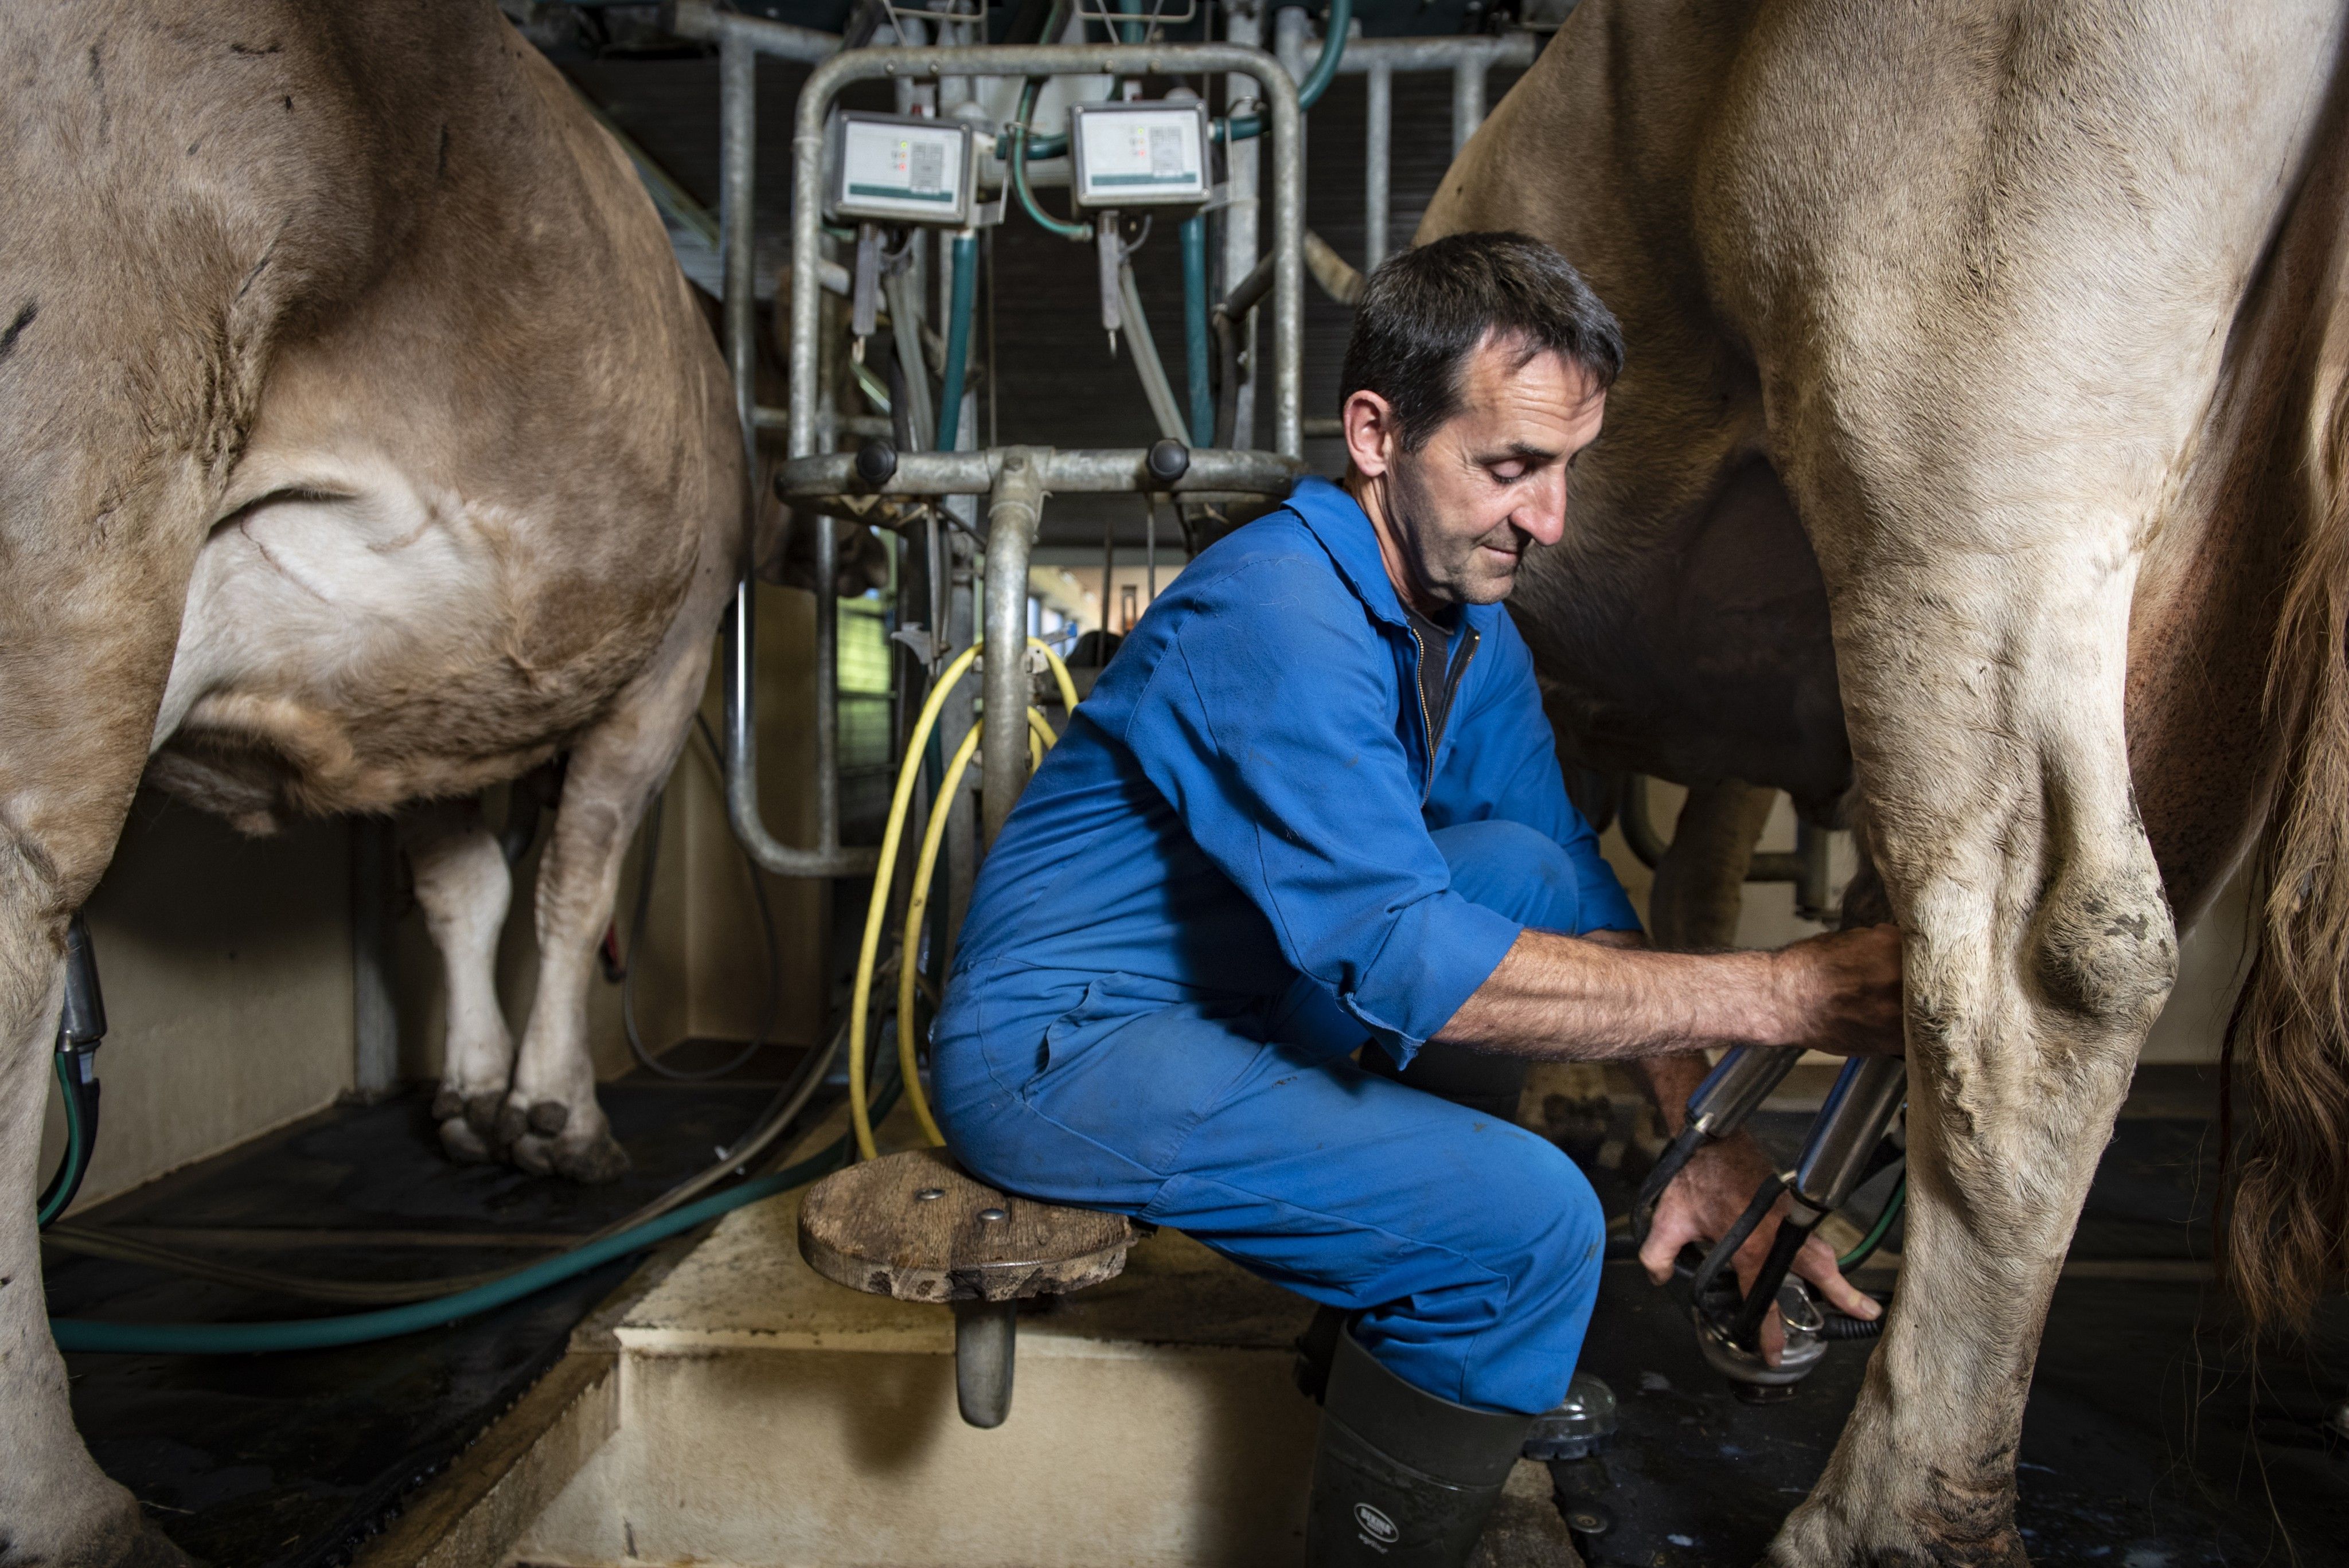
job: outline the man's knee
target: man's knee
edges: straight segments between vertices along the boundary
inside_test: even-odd
[[[1432,837],[1448,863],[1454,889],[1469,900],[1520,923],[1547,929],[1572,931],[1576,926],[1581,901],[1580,877],[1568,852],[1546,834],[1518,822],[1492,820],[1458,824],[1434,830]]]
[[[1558,1150],[1524,1134],[1529,1147],[1492,1163],[1480,1179],[1491,1182],[1472,1233],[1454,1243],[1468,1268],[1456,1296],[1447,1301],[1442,1292],[1421,1295],[1407,1312],[1444,1329],[1403,1329],[1387,1315],[1372,1313],[1366,1346],[1404,1377],[1447,1398],[1485,1408],[1536,1413],[1555,1405],[1570,1380],[1599,1289],[1605,1243],[1605,1216],[1587,1180]]]
[[[1576,1298],[1593,1290],[1603,1254],[1607,1222],[1601,1203],[1585,1175],[1562,1151],[1534,1134],[1506,1129],[1512,1156],[1492,1173],[1491,1202],[1484,1206],[1483,1233],[1475,1248],[1479,1263],[1507,1281],[1512,1308],[1538,1309],[1541,1304]]]

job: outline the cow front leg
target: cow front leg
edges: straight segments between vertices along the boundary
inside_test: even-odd
[[[550,841],[541,864],[534,910],[540,960],[537,989],[499,1128],[517,1164],[588,1182],[609,1181],[629,1163],[595,1098],[594,1065],[588,1041],[587,1000],[598,942],[612,915],[623,858],[652,797],[675,762],[707,676],[710,645],[707,628],[689,614],[682,617],[655,668],[628,687],[572,751]]]
[[[442,962],[446,1006],[442,1073],[432,1108],[445,1152],[459,1161],[486,1161],[499,1157],[498,1119],[512,1078],[513,1045],[497,993],[495,958],[511,900],[511,874],[498,839],[485,825],[478,802],[470,800],[427,807],[403,819],[400,835],[429,934]]]
[[[1818,1487],[1785,1525],[1770,1559],[1783,1568],[1889,1564],[2021,1564],[2028,1561],[2013,1523],[2015,1452],[2043,1322],[2077,1217],[2142,1042],[2175,975],[2176,938],[2155,861],[2135,808],[2123,725],[2123,689],[2134,560],[2123,539],[2076,521],[2047,526],[2033,544],[1997,552],[1902,550],[1899,560],[1851,549],[1827,566],[1837,605],[1837,650],[1871,848],[1905,942],[1909,1092],[1909,1216],[1899,1294],[1856,1408]]]

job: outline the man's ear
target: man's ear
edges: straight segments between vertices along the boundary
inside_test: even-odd
[[[1382,396],[1365,389],[1358,389],[1348,397],[1340,416],[1350,466],[1366,477],[1379,477],[1389,469],[1401,443],[1394,408]]]

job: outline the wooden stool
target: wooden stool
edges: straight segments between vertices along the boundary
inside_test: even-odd
[[[802,1256],[819,1274],[853,1289],[903,1300],[949,1305],[957,1318],[956,1355],[958,1405],[964,1420],[983,1429],[999,1426],[1008,1415],[1013,1380],[1017,1303],[1026,1298],[1069,1294],[1120,1274],[1137,1231],[1125,1216],[1052,1205],[1006,1194],[968,1176],[939,1149],[885,1155],[834,1172],[810,1190],[800,1211],[799,1244]]]

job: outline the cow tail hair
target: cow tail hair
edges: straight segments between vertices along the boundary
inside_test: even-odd
[[[2251,964],[2222,1053],[2221,1192],[2216,1235],[2220,1270],[2254,1326],[2304,1327],[2323,1295],[2349,1274],[2349,249],[2336,229],[2299,347],[2301,395],[2291,399],[2273,449],[2278,497],[2301,525],[2299,552],[2287,579],[2268,669],[2266,708],[2277,764],[2270,809],[2254,851]]]

